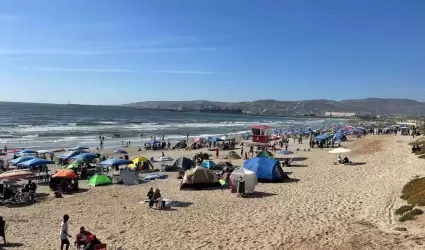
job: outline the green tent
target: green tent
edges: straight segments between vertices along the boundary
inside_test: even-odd
[[[260,151],[262,152],[258,153],[257,157],[268,158],[272,158],[274,157],[272,153],[268,151]]]
[[[103,174],[95,174],[95,175],[91,177],[88,181],[88,185],[92,186],[96,186],[107,185],[112,184],[112,180],[107,176]]]
[[[79,163],[76,161],[73,162],[66,167],[66,169],[73,169],[78,167]]]

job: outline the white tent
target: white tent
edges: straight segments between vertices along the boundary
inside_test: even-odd
[[[234,170],[230,176],[230,177],[233,181],[233,183],[237,183],[237,179],[240,177],[242,177],[244,179],[245,183],[245,192],[248,193],[253,193],[255,190],[255,186],[256,186],[258,182],[257,181],[256,173],[247,169],[241,167]]]

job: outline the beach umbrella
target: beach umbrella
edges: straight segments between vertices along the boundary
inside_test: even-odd
[[[38,158],[35,158],[19,163],[18,166],[29,167],[39,166],[51,164],[55,164],[54,162],[49,160]]]
[[[7,171],[0,174],[0,180],[8,179],[9,180],[14,180],[18,179],[27,178],[35,175],[34,174],[34,173],[30,171],[24,170],[10,170],[12,171]]]
[[[133,162],[128,160],[117,158],[112,158],[107,160],[106,160],[99,163],[99,166],[116,166],[132,164]]]
[[[199,137],[197,137],[192,140],[196,143],[201,141],[201,138]]]
[[[210,169],[215,167],[216,165],[216,163],[212,161],[204,161],[201,166],[204,168],[206,168]]]
[[[89,153],[83,153],[76,155],[70,158],[73,159],[83,161],[90,161],[96,158],[96,155]]]
[[[351,152],[351,150],[350,149],[342,148],[338,148],[328,151],[329,153],[334,154],[338,154]]]
[[[117,149],[113,152],[120,154],[128,154],[124,149],[118,148],[120,149]]]
[[[13,165],[16,165],[22,162],[30,160],[35,158],[37,157],[31,156],[22,156],[20,157],[12,160],[9,162]]]
[[[67,169],[63,170],[62,170],[55,174],[53,177],[65,178],[76,179],[78,178],[78,176],[74,171]]]

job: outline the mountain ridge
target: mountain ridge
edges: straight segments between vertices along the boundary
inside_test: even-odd
[[[380,98],[371,97],[371,98],[339,100],[318,99],[291,101],[269,99],[265,99],[252,101],[230,102],[223,102],[204,100],[182,101],[148,101],[125,104],[124,106],[139,108],[160,109],[178,109],[184,111],[196,111],[206,105],[224,109],[227,108],[239,108],[243,110],[245,114],[276,115],[314,115],[321,116],[328,112],[344,112],[355,113],[359,115],[376,115],[393,116],[398,115],[417,116],[425,113],[425,102],[418,101],[404,98]]]

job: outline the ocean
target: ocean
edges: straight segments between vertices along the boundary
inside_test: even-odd
[[[59,105],[53,104],[9,103],[0,103],[0,147],[6,145],[11,148],[51,149],[55,148],[81,146],[95,147],[99,146],[99,136],[105,136],[104,147],[116,147],[121,145],[121,141],[131,141],[133,146],[140,146],[152,136],[159,138],[163,135],[173,141],[185,139],[187,134],[191,138],[201,136],[213,136],[248,133],[251,125],[260,123],[269,125],[278,130],[285,130],[311,127],[316,128],[326,127],[335,124],[341,124],[344,120],[307,118],[294,118],[217,114],[190,112],[181,112],[146,110],[126,107],[114,106]],[[119,139],[113,136],[119,134]]]

